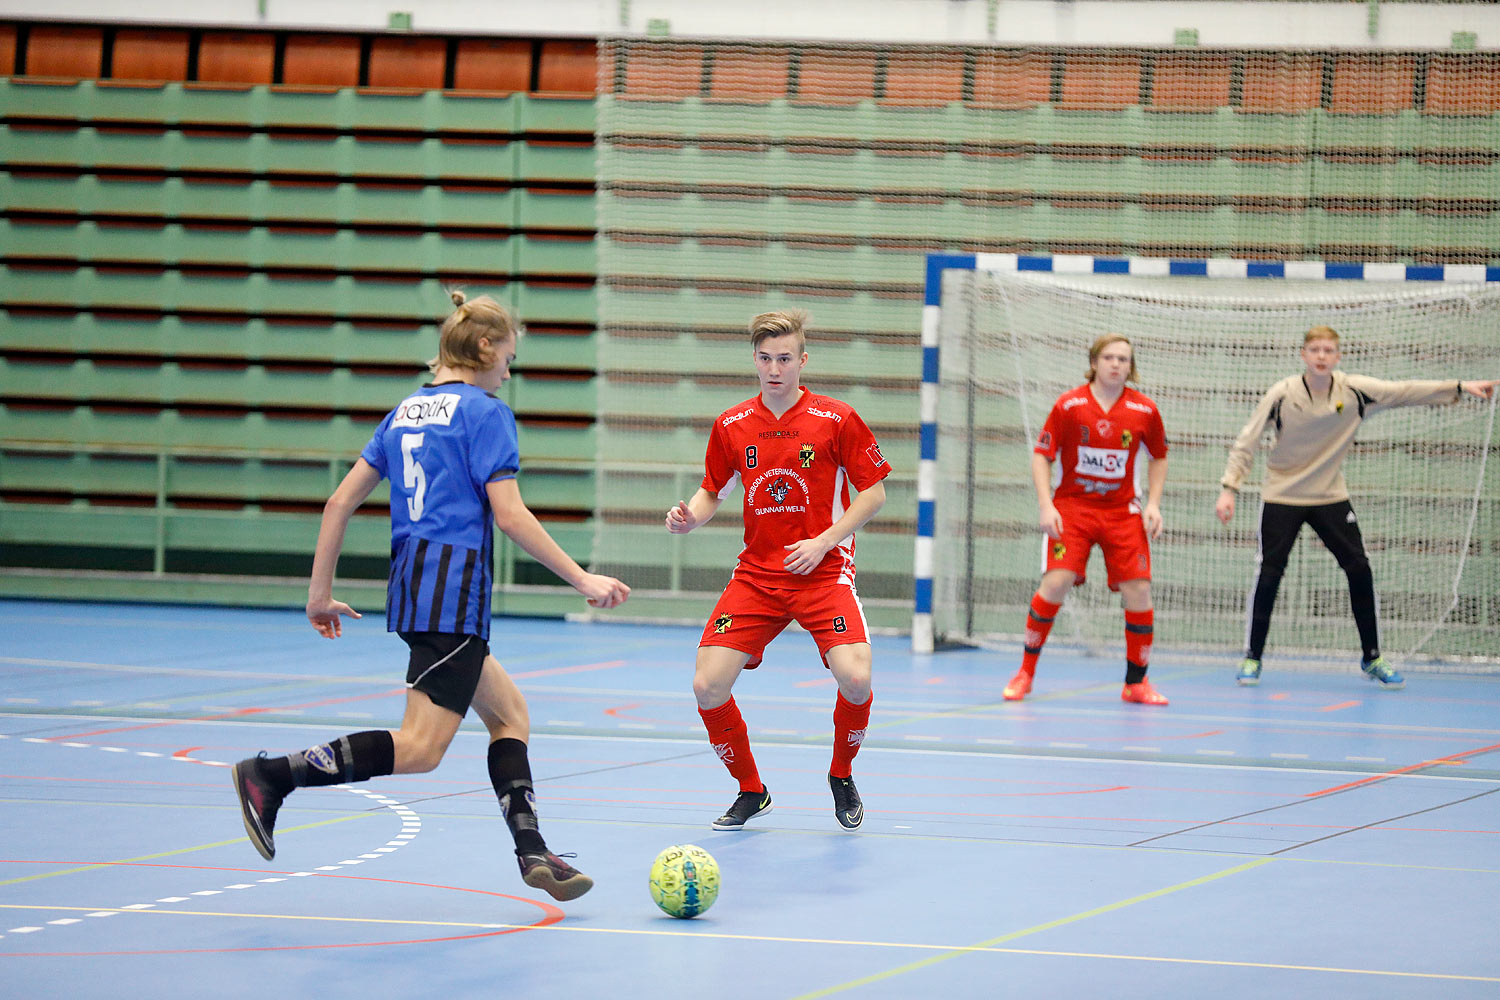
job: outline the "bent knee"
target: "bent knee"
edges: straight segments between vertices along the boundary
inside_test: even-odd
[[[707,675],[701,672],[695,673],[693,681],[693,693],[700,708],[707,709],[716,708],[727,701],[731,693],[732,685],[718,678]]]
[[[425,773],[433,771],[442,761],[447,746],[409,738],[401,740],[399,732],[395,741],[395,768],[398,773]]]

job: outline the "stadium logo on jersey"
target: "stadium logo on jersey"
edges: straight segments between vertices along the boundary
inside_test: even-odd
[[[338,767],[331,747],[327,744],[321,744],[305,751],[303,755],[307,763],[318,770],[329,775],[338,775]]]
[[[1125,448],[1129,448],[1133,440],[1133,435],[1128,429],[1121,432],[1121,445]]]
[[[455,393],[440,393],[431,395],[422,395],[410,397],[396,407],[391,422],[390,427],[420,427],[436,425],[450,425],[455,415],[461,399],[460,395]]]
[[[1052,550],[1052,557],[1055,559],[1061,559],[1066,553],[1066,547],[1062,542],[1058,541],[1053,543]]]
[[[1083,396],[1076,396],[1066,401],[1062,406],[1062,411],[1066,411],[1077,406],[1085,404],[1086,400]]]
[[[753,407],[744,410],[738,413],[727,416],[721,421],[721,426],[726,427],[739,420],[751,415],[754,411]]]
[[[833,420],[840,423],[843,419],[841,414],[822,410],[809,406],[806,412],[811,415]]]
[[[878,467],[887,463],[877,443],[872,443],[867,449],[867,455],[870,459],[873,465]]]
[[[813,445],[809,443],[801,446],[799,454],[801,463],[801,467],[805,469],[810,467],[815,457],[815,450]],[[782,499],[778,496],[778,503]]]
[[[1127,400],[1124,405],[1130,409],[1140,412],[1149,414],[1153,412],[1153,408],[1149,405]]]
[[[733,619],[731,615],[726,614],[722,614],[714,620],[714,629],[717,634],[721,634],[725,633],[732,627]]]
[[[712,748],[721,761],[728,763],[734,762],[734,754],[733,749],[730,743],[726,742],[721,744],[712,744]]]
[[[1075,471],[1081,475],[1109,479],[1119,479],[1124,477],[1129,458],[1128,450],[1087,447],[1078,447]]]

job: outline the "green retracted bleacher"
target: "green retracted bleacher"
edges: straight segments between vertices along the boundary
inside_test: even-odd
[[[0,247],[0,543],[6,592],[229,601],[293,600],[308,565],[320,508],[386,410],[423,380],[451,283],[507,302],[527,325],[512,380],[501,390],[522,424],[523,494],[570,553],[587,562],[593,539],[595,425],[593,44],[547,40],[447,41],[306,33],[153,31],[80,25],[29,25],[8,40],[15,55],[0,83]],[[352,524],[341,573],[380,586],[388,541],[381,487]],[[548,582],[538,567],[501,545],[503,584]],[[58,571],[86,571],[69,583]]]

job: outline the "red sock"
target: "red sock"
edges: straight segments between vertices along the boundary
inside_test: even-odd
[[[1126,683],[1138,683],[1145,677],[1149,664],[1154,627],[1154,609],[1149,609],[1144,611],[1125,611],[1126,675]]]
[[[1034,676],[1037,662],[1061,605],[1047,601],[1037,592],[1031,600],[1025,627],[1024,650],[1020,668],[1029,676]]]
[[[741,791],[759,792],[763,787],[748,740],[748,730],[732,696],[722,705],[713,709],[699,711],[713,748],[732,776],[738,781]]]
[[[862,705],[852,705],[839,691],[834,710],[834,732],[833,755],[829,773],[834,777],[847,778],[851,776],[853,759],[858,752],[866,733],[873,697],[868,697]]]

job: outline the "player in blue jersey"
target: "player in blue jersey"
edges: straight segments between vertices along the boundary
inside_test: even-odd
[[[251,757],[233,766],[233,777],[249,839],[266,859],[274,858],[273,824],[282,801],[297,787],[342,784],[395,773],[423,773],[436,768],[470,706],[489,730],[488,771],[513,839],[523,881],[561,900],[575,899],[592,887],[592,880],[549,851],[538,829],[528,757],[529,717],[525,697],[489,650],[493,525],[600,608],[613,608],[629,598],[629,588],[619,580],[587,572],[560,548],[523,502],[517,483],[519,456],[514,415],[506,404],[489,394],[507,381],[516,350],[517,325],[504,308],[486,295],[467,302],[462,292],[452,293],[456,309],[441,326],[439,355],[429,363],[434,378],[392,409],[326,505],[316,547],[306,613],[315,630],[330,640],[341,635],[341,616],[362,617],[331,594],[335,570],[349,518],[384,477],[389,479],[392,537],[386,613],[388,630],[396,632],[410,648],[405,714],[399,729],[358,732],[286,757]]]

